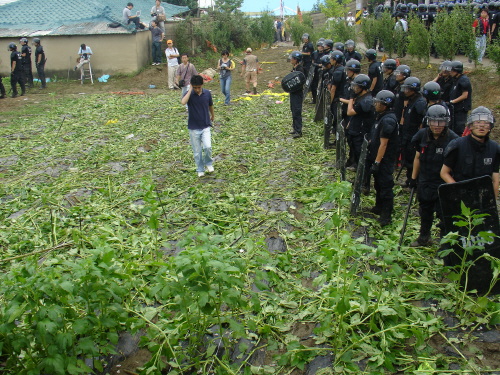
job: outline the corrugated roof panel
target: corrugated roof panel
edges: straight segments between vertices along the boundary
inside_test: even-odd
[[[122,13],[127,1],[123,0],[106,0],[102,1],[92,0],[72,0],[70,5],[66,0],[18,0],[0,7],[0,37],[40,35],[110,34],[135,32],[132,27],[109,28],[107,24],[113,22],[122,22]],[[151,0],[134,0],[134,11],[141,11],[141,21],[148,23],[151,19],[150,12],[153,5]],[[161,2],[168,18],[189,10],[189,8]]]

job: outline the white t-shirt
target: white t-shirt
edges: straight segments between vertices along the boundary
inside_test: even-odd
[[[87,45],[85,50],[83,50],[80,46],[78,54],[81,55],[87,54],[85,55],[87,56],[83,56],[84,59],[89,60],[90,60],[90,56],[92,55],[92,51],[90,47],[88,46]]]
[[[170,55],[179,55],[179,53],[177,49],[175,48],[167,48],[165,51],[166,59],[167,57],[168,66],[177,66],[179,65],[177,57],[172,57],[171,59]]]

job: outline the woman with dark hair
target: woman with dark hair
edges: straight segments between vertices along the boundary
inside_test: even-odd
[[[219,70],[220,78],[221,91],[224,96],[225,94],[225,105],[230,105],[230,88],[232,80],[231,72],[235,67],[235,63],[229,59],[229,54],[228,50],[224,50],[221,54],[221,58],[218,62],[217,70]]]

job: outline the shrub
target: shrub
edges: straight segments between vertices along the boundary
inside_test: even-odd
[[[455,26],[455,30],[447,30],[447,34],[455,33],[457,40],[457,46],[459,50],[466,54],[469,58],[473,60],[477,60],[478,54],[475,45],[475,37],[472,31],[472,26],[474,19],[474,15],[469,13],[469,10],[459,8],[455,8],[451,14],[452,21]]]
[[[423,61],[427,64],[429,63],[430,57],[431,40],[429,32],[423,23],[419,18],[415,17],[411,17],[409,21],[408,38],[408,53],[415,57],[417,57],[419,61]]]
[[[303,34],[306,33],[312,34],[313,28],[312,18],[307,15],[303,15],[302,23],[298,17],[299,16],[294,16],[288,19],[286,28],[290,31],[291,35],[291,39],[296,46],[300,46],[302,43],[301,39]]]
[[[436,17],[431,27],[432,41],[436,49],[436,52],[446,60],[452,60],[458,50],[458,40],[457,35],[454,31],[455,25],[454,20],[450,14],[441,11]]]
[[[375,46],[376,46],[377,36],[377,20],[372,16],[367,17],[369,18],[364,19],[362,23],[361,24],[361,28],[363,39],[364,45],[365,43],[366,48],[371,48]]]
[[[344,43],[345,41],[350,39],[356,41],[356,32],[354,27],[348,25],[347,21],[343,20],[339,20],[339,21],[331,23],[332,40],[336,41],[340,41]]]
[[[385,52],[390,56],[395,52],[396,41],[394,35],[394,21],[390,13],[384,12],[380,18],[376,20],[376,28],[379,39],[384,48]]]
[[[494,63],[496,67],[497,73],[499,73],[500,75],[500,40],[496,39],[493,43],[488,46],[487,52],[489,57]]]
[[[265,13],[260,17],[250,20],[250,31],[252,38],[260,44],[264,43],[269,44],[273,43],[274,39],[274,23],[272,15],[269,13]]]

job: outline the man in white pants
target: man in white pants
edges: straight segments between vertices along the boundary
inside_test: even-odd
[[[74,68],[75,71],[79,69],[80,69],[81,73],[82,76],[83,74],[83,66],[84,64],[88,64],[90,62],[90,58],[92,54],[92,51],[90,47],[85,45],[86,44],[81,44],[80,48],[78,52],[79,56],[79,60],[77,64]]]
[[[173,45],[173,40],[167,40],[167,49],[165,50],[165,54],[167,59],[168,65],[168,85],[169,89],[179,89],[175,82],[175,79],[178,67],[179,67],[178,58],[180,56],[178,51]]]

